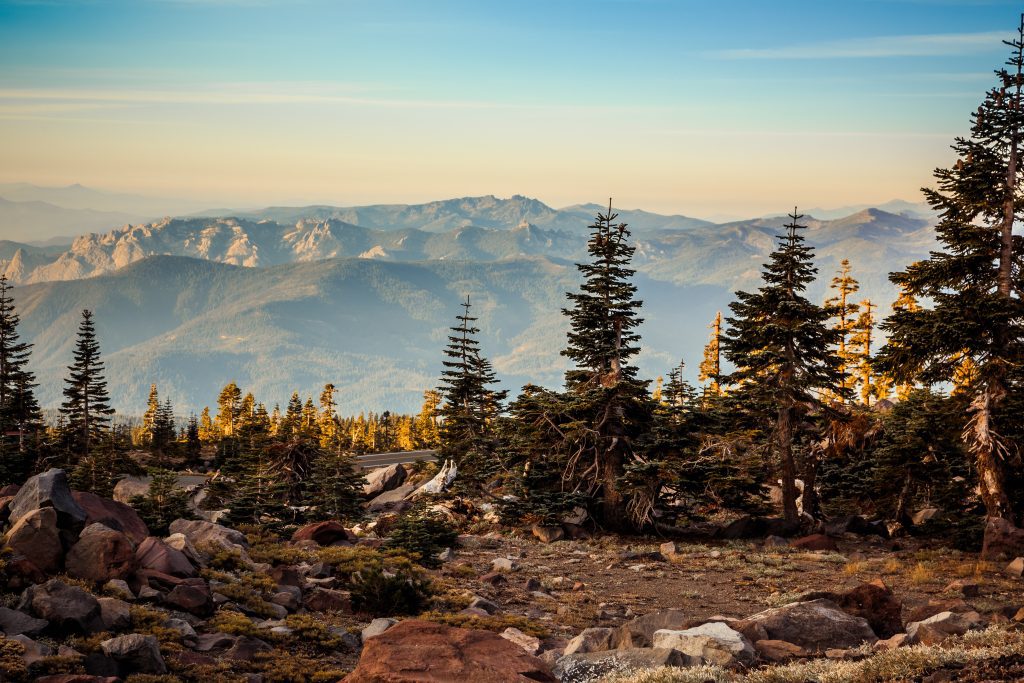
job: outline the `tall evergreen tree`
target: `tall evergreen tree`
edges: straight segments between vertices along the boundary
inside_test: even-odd
[[[10,286],[6,277],[0,274],[0,481],[19,480],[27,475],[30,468],[29,455],[37,440],[37,435],[42,423],[40,408],[34,394],[35,377],[27,368],[32,345],[21,341],[17,329],[20,319],[15,308]]]
[[[155,383],[151,384],[147,402],[147,409],[143,417],[143,430],[145,434],[145,438],[151,442],[153,435],[153,428],[157,413],[160,408],[160,404],[157,386]]]
[[[223,388],[218,397],[218,413],[216,417],[216,423],[222,436],[228,437],[233,436],[237,420],[241,411],[242,394],[240,388],[233,380]]]
[[[703,358],[699,366],[698,380],[706,384],[705,391],[714,396],[718,396],[721,392],[720,384],[721,370],[721,352],[720,348],[721,330],[721,311],[718,311],[711,326],[712,332],[704,349]]]
[[[856,381],[855,373],[858,363],[854,358],[855,354],[847,346],[857,320],[856,316],[860,306],[849,298],[859,290],[859,283],[851,274],[849,259],[842,259],[839,273],[832,279],[830,287],[834,293],[824,302],[836,322],[833,327],[838,333],[837,347],[836,352],[840,360],[839,368],[841,376],[840,384],[846,388],[852,389]]]
[[[60,409],[64,419],[64,442],[72,455],[88,458],[93,450],[103,439],[109,427],[114,410],[110,407],[106,381],[103,374],[104,368],[93,322],[93,313],[89,310],[83,310],[72,364],[68,368],[63,394],[65,398]]]
[[[952,147],[959,158],[952,168],[935,170],[937,188],[924,190],[927,200],[941,215],[935,230],[942,248],[932,252],[929,258],[889,277],[909,294],[931,302],[927,308],[897,310],[882,324],[890,339],[880,352],[877,365],[903,383],[916,378],[926,384],[948,382],[967,356],[977,368],[964,438],[973,459],[988,517],[1019,524],[1020,498],[1013,494],[1014,486],[1021,486],[1020,412],[1024,350],[1024,306],[1020,273],[1024,242],[1013,230],[1022,210],[1020,147],[1024,130],[1024,16],[1014,39],[1006,43],[1012,50],[1007,66],[996,71],[997,86],[990,90],[972,119],[971,136],[956,139]]]
[[[647,382],[637,380],[637,368],[630,363],[639,350],[640,338],[635,328],[643,322],[636,313],[643,303],[636,298],[631,261],[635,248],[629,242],[630,233],[626,223],[617,223],[609,201],[608,213],[599,213],[592,227],[588,246],[589,262],[576,264],[584,279],[579,291],[566,293],[571,306],[563,310],[570,323],[567,348],[561,353],[575,363],[565,376],[569,413],[573,418],[562,432],[567,436],[568,457],[566,477],[582,490],[600,499],[600,519],[606,526],[616,529],[633,528],[640,519],[630,518],[628,500],[621,487],[621,478],[638,459],[634,444],[652,418],[653,404],[647,394]]]
[[[813,264],[813,249],[805,245],[800,231],[807,228],[798,222],[803,217],[794,210],[784,234],[778,237],[779,243],[762,272],[763,285],[756,293],[737,292],[737,301],[729,305],[734,315],[727,319],[728,327],[722,341],[726,358],[737,368],[729,377],[730,384],[739,384],[738,392],[751,398],[751,403],[774,411],[774,451],[779,463],[783,497],[783,513],[787,523],[798,521],[795,449],[799,419],[820,405],[819,396],[822,391],[835,391],[841,395],[839,361],[830,348],[838,338],[837,332],[828,328],[829,311],[812,303],[802,294],[817,272]]]
[[[444,354],[446,359],[442,361],[441,385],[438,389],[442,402],[438,410],[441,420],[439,429],[441,457],[453,459],[464,478],[470,480],[485,478],[493,466],[493,448],[491,427],[501,408],[506,392],[493,389],[492,385],[496,383],[496,376],[488,360],[483,356],[476,336],[480,330],[474,324],[477,319],[470,314],[471,303],[467,295],[462,314],[455,317],[459,323],[451,328]]]

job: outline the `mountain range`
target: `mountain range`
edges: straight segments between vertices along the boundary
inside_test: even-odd
[[[122,411],[138,413],[154,380],[181,411],[197,410],[214,401],[220,387],[232,379],[270,403],[285,402],[293,389],[311,395],[328,380],[339,387],[343,411],[417,409],[423,390],[436,385],[445,333],[466,294],[472,298],[484,348],[508,389],[530,382],[557,387],[565,365],[559,354],[565,340],[564,294],[579,282],[574,262],[586,258],[586,230],[600,206],[587,204],[555,210],[532,198],[464,198],[418,205],[278,207],[226,215],[193,215],[137,224],[77,237],[69,248],[0,242],[0,268],[15,284],[24,337],[36,344],[32,364],[40,379],[40,397],[47,406],[57,403],[81,308],[94,309],[115,406]],[[785,219],[772,217],[723,224],[638,211],[622,211],[619,218],[633,229],[639,295],[644,301],[640,368],[648,378],[663,374],[683,357],[694,368],[716,310],[725,310],[735,290],[758,287],[760,270]],[[867,208],[837,220],[804,219],[809,243],[816,247],[820,276],[808,295],[820,301],[841,258],[849,258],[863,291],[885,310],[896,295],[886,275],[922,258],[934,245],[929,219]]]

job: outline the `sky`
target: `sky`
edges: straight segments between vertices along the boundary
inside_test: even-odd
[[[56,185],[79,183],[104,189],[202,200],[213,206],[260,206],[272,204],[414,202],[470,195],[529,195],[556,207],[614,196],[619,206],[711,218],[778,213],[794,205],[831,207],[905,199],[917,202],[935,167],[952,163],[951,141],[969,130],[970,118],[1009,52],[1000,42],[1017,28],[1021,5],[997,0],[735,0],[505,0],[0,0],[0,181]]]

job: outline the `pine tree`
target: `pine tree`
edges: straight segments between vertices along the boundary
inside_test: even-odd
[[[199,421],[194,414],[191,414],[187,423],[185,434],[186,450],[186,454],[190,462],[195,461],[201,455],[202,441],[200,434],[200,425]]]
[[[630,266],[635,248],[629,242],[630,233],[625,223],[617,223],[609,201],[608,213],[600,213],[592,227],[587,251],[592,260],[576,265],[584,279],[578,292],[566,293],[571,306],[563,311],[570,323],[567,348],[561,352],[576,365],[566,373],[567,408],[573,419],[561,430],[566,437],[568,452],[566,479],[601,500],[600,519],[608,528],[632,529],[643,519],[630,515],[629,502],[621,487],[621,479],[637,458],[634,442],[644,431],[652,416],[653,405],[647,393],[647,383],[636,379],[637,369],[630,361],[638,353],[640,338],[635,329],[643,322],[636,313],[643,303],[636,298],[636,287],[631,280],[635,272]]]
[[[721,311],[718,311],[711,326],[712,332],[708,342],[704,349],[703,358],[699,366],[699,373],[698,378],[700,382],[705,383],[705,392],[714,396],[720,395],[721,359],[720,345],[721,333]]]
[[[104,365],[100,356],[100,349],[96,336],[92,312],[84,309],[78,332],[73,364],[69,366],[63,393],[65,398],[60,410],[65,419],[64,440],[70,453],[87,459],[94,448],[102,441],[107,430],[114,410],[110,407],[106,381],[103,376]]]
[[[362,507],[365,478],[351,455],[343,452],[333,452],[320,449],[313,462],[311,475],[306,483],[303,503],[314,507],[314,511],[306,516],[312,521],[325,520],[338,520],[344,522],[353,522],[359,520],[364,514]]]
[[[154,382],[151,385],[147,401],[147,409],[143,417],[143,431],[147,440],[151,443],[153,436],[153,428],[157,413],[160,408],[160,404],[157,386]]]
[[[895,386],[896,398],[900,401],[906,400],[910,394],[917,386],[915,379],[911,378],[902,382],[897,382],[891,374],[887,373],[876,363],[875,371],[885,377],[886,384]],[[922,310],[917,301],[916,297],[905,288],[901,288],[900,294],[897,299],[892,305],[893,312],[907,311],[912,313]],[[895,344],[895,340],[888,340],[890,345]]]
[[[1024,16],[1015,39],[1006,43],[1012,51],[1007,68],[996,70],[998,85],[989,92],[972,119],[971,136],[956,139],[952,147],[959,158],[952,168],[935,170],[937,189],[924,189],[929,204],[941,214],[936,230],[941,247],[926,259],[890,276],[891,280],[912,295],[931,302],[929,308],[895,310],[882,326],[890,338],[878,357],[878,365],[901,383],[916,379],[926,384],[949,382],[965,357],[970,357],[977,369],[964,437],[974,462],[988,517],[1017,523],[1020,503],[1010,493],[1022,477],[1018,421],[1022,378],[1020,369],[1024,358],[1024,315],[1019,274],[1014,271],[1024,252],[1024,241],[1013,234],[1023,201],[1020,185],[1022,171],[1019,157],[1024,124]]]
[[[877,307],[868,298],[859,303],[860,312],[850,329],[851,334],[846,356],[849,376],[853,381],[848,388],[857,389],[862,405],[870,406],[873,400],[880,400],[887,397],[892,383],[883,373],[874,374],[872,364],[872,347],[875,322],[874,311]]]
[[[0,482],[19,480],[28,475],[30,455],[42,425],[41,412],[33,391],[36,385],[33,373],[26,369],[32,345],[20,341],[17,328],[20,320],[15,308],[6,276],[0,275]]]
[[[500,411],[506,392],[491,389],[497,378],[488,361],[482,355],[476,336],[480,330],[474,325],[476,318],[470,315],[471,304],[468,295],[461,315],[455,316],[459,323],[451,328],[444,354],[447,359],[442,361],[441,386],[437,389],[443,401],[438,411],[442,419],[439,427],[440,457],[454,460],[465,481],[476,481],[486,477],[492,468],[493,444],[491,440],[491,426]]]
[[[337,411],[337,405],[333,397],[337,390],[331,382],[324,386],[319,399],[320,408],[317,418],[320,437],[320,446],[327,451],[340,450],[340,434]]]
[[[207,443],[213,442],[216,438],[216,431],[214,423],[211,418],[209,406],[203,408],[199,420],[199,437],[202,442]]]
[[[776,249],[762,272],[763,286],[755,293],[737,292],[737,301],[729,305],[734,315],[727,319],[728,328],[722,340],[726,358],[737,368],[729,377],[730,384],[739,384],[738,393],[750,397],[752,405],[769,406],[774,410],[774,449],[779,462],[783,493],[783,513],[787,523],[796,523],[798,519],[794,444],[798,437],[798,424],[801,417],[819,404],[818,396],[821,391],[844,392],[840,385],[839,361],[829,348],[837,342],[838,332],[827,327],[829,312],[807,300],[802,294],[817,272],[813,264],[813,249],[805,245],[800,231],[807,228],[798,222],[803,217],[794,210]]]
[[[233,437],[237,419],[241,411],[241,402],[242,396],[241,391],[235,382],[230,382],[221,391],[218,398],[218,414],[216,418],[216,423],[222,436]]]
[[[852,390],[856,382],[856,369],[859,363],[856,359],[856,352],[849,349],[847,343],[853,333],[857,320],[856,316],[860,308],[858,304],[851,301],[849,297],[859,291],[859,282],[851,276],[849,259],[842,259],[840,270],[831,282],[831,288],[835,293],[824,302],[836,322],[833,327],[838,333],[837,349],[836,353],[840,360],[839,369],[841,375],[840,386]],[[838,400],[843,401],[842,396],[837,396]]]
[[[432,449],[437,448],[439,444],[438,410],[442,399],[440,393],[434,390],[425,390],[424,395],[424,401],[420,411],[415,420],[416,448]]]
[[[163,404],[159,404],[154,414],[151,430],[151,450],[162,459],[166,457],[176,437],[176,431],[172,405],[168,397]]]

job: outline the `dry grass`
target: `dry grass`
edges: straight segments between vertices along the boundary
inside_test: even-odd
[[[918,562],[909,574],[909,579],[912,584],[917,585],[921,585],[926,584],[934,580],[935,576],[933,571],[928,566],[921,562]]]

